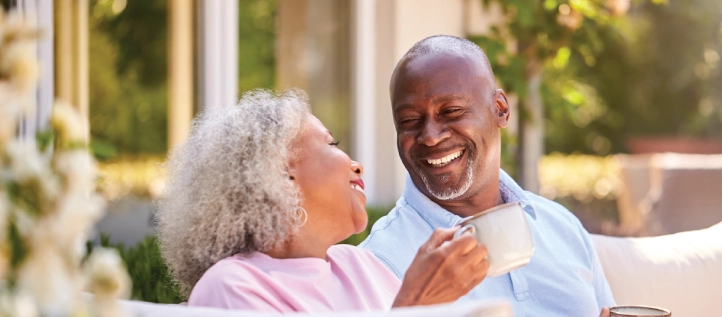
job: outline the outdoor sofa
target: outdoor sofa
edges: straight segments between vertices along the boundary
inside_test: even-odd
[[[674,317],[722,317],[722,223],[709,228],[656,237],[636,238],[624,238],[592,235],[593,241],[615,298],[619,305],[635,304],[664,307],[672,311]],[[475,303],[468,303],[452,305],[440,305],[393,310],[385,313],[378,312],[368,313],[338,313],[320,314],[324,316],[344,316],[348,317],[377,316],[399,317],[416,316],[436,316],[451,317],[460,316],[501,317],[512,316],[510,306],[506,303],[492,300]],[[141,317],[171,316],[188,317],[202,316],[215,317],[273,316],[273,314],[191,307],[180,305],[165,305],[123,300],[123,307]],[[296,316],[304,316],[308,314],[292,314]]]

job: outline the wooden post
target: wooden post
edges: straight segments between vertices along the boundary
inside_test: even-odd
[[[87,120],[89,113],[88,35],[88,0],[56,0],[56,22],[55,26],[56,32],[55,42],[56,50],[55,87],[56,95],[58,99],[69,103],[78,109],[86,120],[84,129],[89,133],[89,124]]]
[[[168,121],[168,146],[169,150],[184,141],[188,134],[193,114],[193,9],[193,0],[173,0],[168,2],[169,8],[169,72],[168,76],[169,88]]]

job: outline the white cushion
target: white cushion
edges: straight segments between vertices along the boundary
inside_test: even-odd
[[[656,237],[634,238],[622,238],[592,235],[593,241],[612,291],[618,305],[646,305],[657,306],[670,309],[675,317],[691,316],[696,317],[718,317],[722,315],[722,222],[710,228]]]
[[[385,316],[392,317],[413,317],[417,316],[460,317],[464,316],[485,317],[512,317],[512,306],[506,302],[494,300],[459,304],[447,304],[394,309],[388,312],[347,312],[343,313],[337,312],[317,314],[296,313],[287,315],[302,317],[307,316],[326,316],[359,317]],[[251,312],[253,311],[226,310],[200,307],[190,307],[182,305],[157,304],[135,301],[121,301],[123,308],[139,317],[163,317],[167,316],[182,317],[212,317],[279,316],[279,314]]]

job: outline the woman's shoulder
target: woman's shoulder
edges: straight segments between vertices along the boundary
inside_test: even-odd
[[[235,255],[223,259],[217,262],[206,271],[196,285],[203,284],[214,284],[212,285],[225,284],[235,281],[236,278],[242,280],[247,278],[250,272],[258,271],[248,260],[248,256]]]
[[[370,251],[356,246],[345,244],[338,244],[332,246],[328,249],[327,254],[331,257],[337,258],[341,257],[348,258],[376,258]]]
[[[187,302],[192,306],[204,306],[231,309],[246,309],[266,311],[283,311],[274,299],[274,296],[267,291],[268,281],[266,274],[252,263],[247,256],[237,255],[220,260],[207,270],[194,287]]]
[[[385,264],[379,259],[369,250],[351,245],[340,244],[330,247],[327,253],[331,261],[335,263],[356,268],[363,267],[373,270],[388,270]]]

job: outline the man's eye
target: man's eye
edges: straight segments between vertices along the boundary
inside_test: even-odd
[[[407,118],[399,121],[400,124],[403,125],[412,124],[420,120],[417,118]]]
[[[457,113],[461,111],[461,109],[457,108],[449,108],[451,109],[446,109],[441,113],[444,114],[452,114]]]

